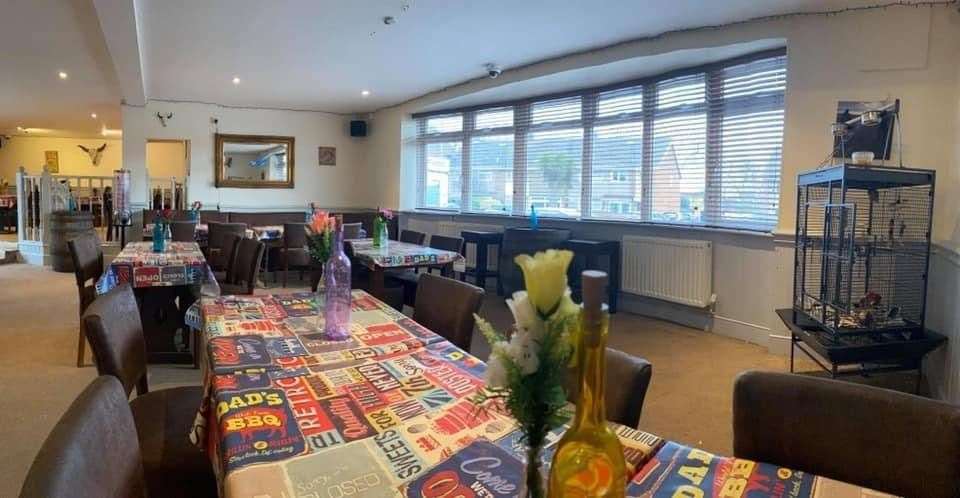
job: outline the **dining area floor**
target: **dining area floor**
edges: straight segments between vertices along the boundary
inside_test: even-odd
[[[60,416],[77,395],[97,374],[88,353],[84,368],[75,367],[77,330],[77,295],[73,275],[26,264],[0,265],[0,394],[0,437],[5,443],[5,458],[0,461],[0,473],[8,477],[0,483],[0,496],[15,496],[40,445]],[[652,363],[654,373],[640,420],[642,430],[721,454],[731,454],[733,381],[737,374],[748,369],[787,371],[787,358],[770,354],[759,346],[658,320],[623,312],[612,316],[609,346],[646,359]],[[150,385],[160,388],[201,383],[200,371],[188,365],[150,365]],[[502,298],[489,291],[480,313],[499,329],[506,329],[512,320]],[[471,353],[484,361],[490,349],[478,333],[473,334]],[[271,280],[270,289],[258,289],[257,293],[280,293],[305,290],[309,283],[293,281],[293,287],[276,288]],[[801,364],[801,369],[812,370],[812,364]]]

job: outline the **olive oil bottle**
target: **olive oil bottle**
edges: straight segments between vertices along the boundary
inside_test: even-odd
[[[583,309],[581,313],[579,342],[577,350],[577,365],[579,369],[579,392],[573,424],[560,441],[551,466],[548,494],[549,498],[625,497],[626,470],[621,443],[613,431],[606,423],[605,408],[605,353],[609,321],[608,313],[603,309],[602,303],[608,276],[600,271],[583,271],[582,277]]]

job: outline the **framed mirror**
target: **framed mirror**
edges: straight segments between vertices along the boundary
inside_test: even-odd
[[[235,188],[294,188],[294,137],[253,135],[215,134],[215,186]]]

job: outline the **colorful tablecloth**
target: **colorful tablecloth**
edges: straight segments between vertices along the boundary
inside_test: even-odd
[[[324,342],[317,330],[323,326],[311,293],[271,296],[227,296],[203,302],[202,311],[209,355],[204,363],[205,394],[192,437],[209,451],[224,497],[278,497],[401,496],[422,498],[441,488],[460,493],[442,496],[515,496],[521,485],[524,453],[514,422],[498,407],[479,410],[470,399],[482,386],[483,363],[363,291],[353,292],[351,339],[343,342]],[[835,496],[816,491],[838,483],[771,466],[721,457],[664,441],[657,436],[620,426],[613,426],[624,445],[630,473],[628,496],[675,496],[684,477],[711,496]],[[542,459],[548,467],[565,426],[551,432]]]
[[[201,284],[214,279],[197,242],[168,242],[164,252],[156,253],[152,251],[152,242],[131,242],[115,257],[96,284],[97,292],[102,295],[120,284],[129,282],[136,288]]]
[[[391,268],[424,265],[440,265],[460,262],[464,259],[459,253],[437,249],[419,245],[390,240],[386,245],[379,247],[373,247],[373,239],[351,239],[346,242],[351,245],[355,257],[362,263],[369,267],[377,266],[383,268]]]

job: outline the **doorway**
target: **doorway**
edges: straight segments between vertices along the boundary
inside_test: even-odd
[[[172,209],[183,210],[188,208],[186,187],[189,174],[189,141],[178,139],[148,139],[146,143],[146,165],[150,183],[150,203],[151,209]]]

